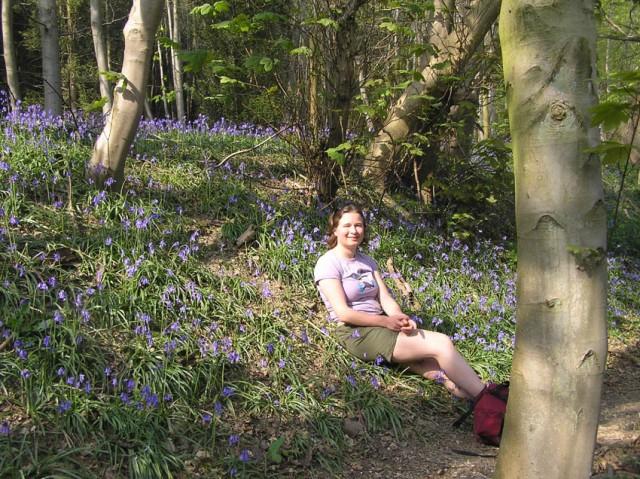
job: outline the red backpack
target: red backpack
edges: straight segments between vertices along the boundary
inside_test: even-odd
[[[486,386],[472,403],[471,408],[466,412],[453,424],[453,427],[459,427],[473,412],[473,425],[474,435],[478,441],[490,445],[499,446],[501,437],[509,392],[509,382],[499,383],[491,383]]]

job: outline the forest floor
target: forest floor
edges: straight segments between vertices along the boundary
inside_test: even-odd
[[[452,412],[444,412],[424,419],[416,418],[405,438],[399,442],[391,433],[369,437],[365,440],[355,440],[348,454],[351,458],[340,477],[347,479],[365,478],[372,479],[435,479],[439,478],[476,479],[492,477],[496,464],[498,449],[475,442],[469,421],[459,429],[454,429],[450,426],[457,416]],[[640,478],[640,340],[634,340],[632,344],[621,344],[611,340],[605,376],[602,407],[595,454],[592,478],[624,478],[629,479]]]

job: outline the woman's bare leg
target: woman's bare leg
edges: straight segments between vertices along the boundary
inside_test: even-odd
[[[471,399],[475,398],[484,388],[484,384],[451,342],[449,337],[441,333],[423,330],[415,330],[408,333],[400,333],[395,346],[392,361],[406,364],[415,372],[429,378],[438,380],[437,374],[442,368],[445,372],[444,380],[447,387],[456,396]],[[430,358],[436,362],[437,366],[432,362]],[[448,379],[452,385],[447,384]]]
[[[464,399],[473,399],[471,395],[457,385],[447,376],[445,372],[440,366],[436,360],[432,358],[421,360],[403,364],[409,369],[416,374],[423,376],[424,378],[433,380],[444,385],[449,392],[456,397]]]

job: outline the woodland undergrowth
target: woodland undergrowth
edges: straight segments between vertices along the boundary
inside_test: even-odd
[[[356,362],[338,346],[311,279],[315,261],[325,250],[325,225],[331,206],[309,202],[309,186],[299,172],[295,152],[277,138],[252,149],[273,132],[255,126],[208,122],[206,118],[187,124],[168,121],[143,121],[129,159],[125,191],[119,196],[96,190],[84,180],[84,168],[101,125],[91,118],[50,118],[34,107],[3,116],[0,155],[0,379],[0,469],[3,477],[133,478],[208,477],[296,477],[296,471],[341,471],[351,423],[363,424],[366,434],[386,430],[400,437],[411,427],[410,414],[429,415],[459,407],[441,386],[384,364]],[[370,198],[355,179],[350,192],[341,191],[336,204],[356,198],[368,209],[370,228],[366,252],[378,260],[396,297],[423,327],[448,333],[484,380],[508,379],[515,327],[517,253],[513,233],[445,230],[430,212],[406,198],[395,198],[412,214],[403,216]],[[608,315],[610,334],[624,341],[640,330],[638,213],[640,189],[631,181],[625,191],[618,224],[612,229],[608,260],[610,279]],[[616,191],[620,176],[612,165],[606,175],[607,191]],[[251,150],[226,161],[225,156],[240,150]],[[404,295],[401,286],[409,284],[414,294]]]

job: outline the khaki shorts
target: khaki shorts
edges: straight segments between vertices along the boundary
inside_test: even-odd
[[[348,352],[354,356],[364,361],[374,361],[380,356],[388,362],[391,362],[393,353],[397,339],[399,333],[384,327],[354,326],[339,323],[335,330],[335,334],[339,341]]]

